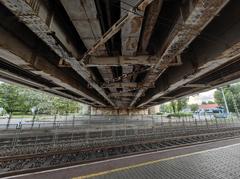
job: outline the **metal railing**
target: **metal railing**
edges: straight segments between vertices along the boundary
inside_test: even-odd
[[[67,146],[69,143],[82,144],[93,142],[104,141],[104,140],[113,142],[120,139],[127,139],[135,137],[144,138],[150,136],[163,136],[161,137],[182,135],[192,133],[208,132],[208,131],[225,129],[237,127],[240,127],[240,121],[237,117],[232,115],[227,118],[215,118],[211,115],[206,114],[198,118],[198,117],[189,116],[173,117],[169,117],[158,115],[145,115],[123,116],[78,116],[74,115],[66,120],[40,121],[34,123],[34,125],[30,124],[10,124],[9,128],[1,131],[0,138],[0,152],[5,148],[14,148],[32,146],[41,146],[46,145],[50,146],[66,144]]]
[[[235,121],[235,122],[239,120],[237,116],[233,115],[228,116],[228,118],[216,118],[211,114],[206,113],[202,115],[190,116],[189,115],[178,117],[169,117],[161,115],[144,115],[118,116],[110,115],[106,116],[98,115],[79,115],[57,116],[48,116],[39,120],[32,121],[32,119],[28,119],[24,121],[20,118],[17,120],[15,120],[8,124],[8,128],[6,123],[0,123],[0,130],[6,131],[7,130],[44,130],[58,128],[58,129],[81,128],[85,129],[88,128],[90,129],[95,128],[111,128],[130,126],[144,126],[149,127],[149,125],[153,125],[161,123],[161,124],[178,125],[201,125],[205,124],[206,125],[226,121]]]

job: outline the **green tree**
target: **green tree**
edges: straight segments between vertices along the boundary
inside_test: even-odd
[[[33,108],[37,109],[35,111],[39,110],[38,109],[37,107],[43,98],[43,94],[34,90],[23,88],[21,88],[19,87],[20,94],[23,99],[23,102],[21,106],[21,111],[25,114],[30,113],[28,112],[32,112],[31,108],[32,109]]]
[[[228,106],[230,112],[236,112],[234,106],[233,100],[235,100],[237,105],[238,110],[239,109],[240,99],[240,83],[239,83],[229,86],[223,88],[224,93],[225,95]],[[217,89],[214,94],[214,98],[216,103],[224,107],[225,107],[225,106],[221,90],[219,89]]]
[[[78,102],[61,97],[56,96],[30,89],[10,84],[3,83],[1,84],[0,85],[0,107],[4,108],[5,110],[9,115],[9,119],[11,119],[13,112],[21,112],[24,114],[31,113],[29,112],[34,112],[33,115],[33,119],[34,121],[36,115],[39,114],[66,114],[70,113],[77,112],[82,109],[82,105]]]
[[[183,110],[183,109],[187,107],[187,104],[188,98],[184,97],[182,98],[177,100],[177,111],[178,113]]]
[[[198,109],[198,104],[190,104],[189,106],[192,112],[199,110]]]
[[[65,114],[77,112],[81,109],[81,105],[77,102],[70,100],[59,97],[54,97],[53,100],[53,111],[57,114]]]
[[[0,84],[0,106],[7,112],[8,116],[7,129],[9,126],[9,125],[13,112],[20,111],[21,105],[22,104],[24,99],[22,97],[20,94],[18,87],[14,86],[16,85],[5,84],[7,83],[4,83]]]
[[[183,98],[179,98],[181,99],[171,101],[171,103],[170,104],[173,110],[173,113],[178,113],[184,109],[186,106],[187,108],[187,104],[188,98],[184,97]]]
[[[173,111],[171,105],[172,104],[166,103],[161,105],[160,106],[160,112],[167,113],[172,113]]]
[[[176,106],[177,104],[175,100],[173,101],[172,102],[171,100],[170,105],[174,114],[177,112],[177,107]]]

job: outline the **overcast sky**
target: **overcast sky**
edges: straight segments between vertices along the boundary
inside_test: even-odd
[[[217,90],[215,89],[211,90],[206,92],[200,93],[196,95],[192,96],[189,97],[189,104],[201,104],[203,102],[214,101],[214,92]]]

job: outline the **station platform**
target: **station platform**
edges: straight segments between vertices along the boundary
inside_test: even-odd
[[[240,138],[234,138],[236,139],[231,139],[213,142],[190,146],[142,154],[130,156],[91,163],[56,169],[45,171],[14,176],[7,178],[26,179],[50,179],[54,178],[63,179],[81,179],[85,178],[102,179],[115,179],[119,178],[144,179],[148,178],[153,179],[159,178],[166,179],[209,179],[207,178],[216,179],[235,179],[240,178]]]

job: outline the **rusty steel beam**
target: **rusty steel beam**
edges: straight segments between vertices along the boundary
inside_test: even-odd
[[[141,55],[139,56],[113,56],[115,57],[107,56],[92,56],[87,59],[84,64],[86,67],[113,66],[124,66],[135,65],[152,66],[156,64],[158,62],[159,58],[160,57],[154,56]],[[166,64],[162,64],[159,68],[163,69],[170,66],[177,66],[182,64],[181,59],[182,58],[177,58],[175,59],[177,60],[173,61],[167,65]],[[68,68],[66,67],[71,67],[71,65],[67,63],[64,59],[60,59],[59,62],[58,66],[61,67]]]
[[[89,49],[88,50],[82,58],[81,61],[83,61],[83,62],[91,55],[95,53],[95,51],[103,45],[118,32],[119,32],[124,25],[128,22],[131,17],[135,16],[135,13],[142,12],[146,9],[145,8],[154,0],[140,0],[134,7],[129,9],[127,14],[119,19],[118,21],[114,23],[112,27],[106,32],[105,32],[101,38],[97,40],[93,46]]]
[[[170,34],[168,39],[164,45],[164,48],[167,47],[163,52],[161,51],[159,52],[161,57],[157,64],[156,65],[156,69],[163,63],[167,63],[167,64],[173,60],[176,56],[183,52],[183,51],[200,33],[209,23],[219,12],[230,0],[214,0],[207,2],[209,1],[202,0],[199,0],[195,1],[189,1],[190,4],[185,6],[188,8],[183,7],[183,9],[181,9],[181,15],[177,21],[175,26]]]
[[[173,61],[168,64],[161,64],[161,66],[158,66],[158,69],[161,70],[159,74],[159,72],[152,73],[153,69],[154,71],[155,66],[151,66],[153,67],[148,71],[144,80],[142,83],[145,85],[143,86],[148,86],[148,88],[146,87],[139,90],[136,94],[136,95],[132,101],[130,105],[130,107],[134,106],[137,101],[140,97],[144,95],[145,91],[149,88],[151,88],[157,79],[165,70],[167,67],[172,66],[177,66],[182,64],[180,56],[177,56]],[[177,62],[174,62],[175,61]],[[172,64],[174,65],[171,65]]]
[[[74,25],[78,33],[87,49],[90,49],[94,44],[102,35],[101,25],[100,24],[97,13],[97,9],[94,0],[83,1],[75,0],[60,0],[63,5],[70,18]],[[101,75],[105,82],[110,80],[113,79],[113,75],[111,67],[107,66],[96,66]],[[107,56],[107,51],[104,43],[103,45],[98,48],[94,53],[93,55],[98,56]],[[114,89],[110,89],[111,92],[116,92],[116,90]]]
[[[71,68],[71,65],[64,60],[65,59],[60,59],[58,65],[58,67],[67,68]]]
[[[136,56],[138,45],[140,38],[140,34],[142,26],[144,12],[145,10],[144,8],[144,11],[139,11],[135,14],[129,18],[129,19],[124,25],[121,30],[121,47],[122,55],[125,56]],[[127,4],[126,4],[124,0],[122,0],[120,5],[121,7],[121,17],[124,17],[127,12],[126,13],[125,9],[129,9],[129,6],[135,6],[133,5],[137,4],[138,0],[129,0]],[[131,73],[133,71],[133,67],[132,65],[130,66],[122,66],[122,73],[123,75]],[[131,79],[129,78],[125,78],[121,80],[126,83],[129,82],[130,82]]]
[[[138,88],[138,83],[134,82],[114,82],[112,83],[105,83],[100,87],[105,88]]]
[[[144,86],[144,84],[135,82],[115,82],[111,83],[105,83],[100,87],[105,88],[134,88],[138,89],[140,88],[147,87],[149,86]]]
[[[100,57],[92,56],[87,60],[85,61],[85,65],[88,67],[105,66],[121,66],[136,65],[140,65],[151,66],[156,64],[159,57],[153,56],[141,55],[143,56],[125,56],[107,57]]]
[[[110,93],[109,96],[114,97],[131,97],[135,95],[134,93],[128,92],[123,93],[121,92],[118,92],[114,93]]]
[[[145,52],[146,51],[149,44],[150,39],[154,28],[158,19],[159,14],[161,10],[163,2],[163,0],[155,0],[149,5],[148,9],[148,13],[146,15],[143,26],[143,30],[140,43],[140,47],[139,47],[141,51]]]
[[[131,16],[128,20],[123,26],[121,30],[122,54],[124,56],[135,56],[137,51],[139,39],[140,39],[140,32],[142,27],[142,23],[143,19],[144,11],[137,11],[137,13]],[[129,0],[127,4],[126,5],[125,1],[121,2],[121,17],[124,17],[128,12],[124,9],[129,9],[129,5],[131,7],[135,6],[138,2],[138,0]]]
[[[74,97],[58,90],[62,89],[66,89],[62,87],[49,87],[45,85],[37,83],[29,79],[27,79],[25,78],[10,72],[5,69],[1,69],[0,67],[0,76],[1,80],[10,83],[14,83],[29,87],[43,91],[50,94],[54,94],[60,96],[77,101],[83,103],[90,105],[95,105],[94,103],[88,102],[83,99],[85,98],[80,98]]]
[[[26,0],[16,1],[0,0],[0,2],[4,5],[14,14],[18,17],[21,22],[22,22],[50,47],[51,47],[53,51],[71,65],[73,69],[87,81],[98,93],[102,96],[113,106],[115,105],[110,99],[102,88],[92,79],[92,75],[77,59],[80,55],[77,51],[75,47],[67,39],[67,34],[63,32],[61,27],[59,25],[56,18],[55,18],[53,13],[49,12],[50,10],[45,6],[43,1],[36,1],[36,3],[32,3],[32,1],[24,1]],[[52,14],[51,18],[45,15],[47,14]],[[50,18],[50,23],[49,21]]]
[[[168,85],[168,89],[164,91],[161,89],[151,90],[151,95],[139,101],[138,106],[143,106],[148,103],[152,101],[156,100],[162,96],[167,94],[172,91],[176,90],[180,88],[186,84],[193,83],[199,79],[204,78],[205,74],[209,74],[211,77],[211,71],[216,70],[223,69],[225,65],[233,62],[240,57],[240,36],[238,32],[240,31],[240,23],[234,23],[230,23],[231,27],[226,31],[225,31],[218,36],[218,38],[223,39],[225,43],[211,44],[207,44],[203,43],[198,44],[198,50],[195,55],[198,57],[196,62],[198,63],[197,67],[194,71],[189,68],[181,70],[175,70],[176,75],[170,76],[168,78],[169,83]],[[223,82],[225,76],[220,76]],[[185,66],[189,59],[186,59]],[[220,25],[215,27],[218,28],[222,26]],[[211,86],[215,85],[210,83]],[[191,75],[188,75],[190,71]]]
[[[204,86],[204,85],[197,84],[196,86],[199,85],[202,87],[187,90],[183,93],[179,94],[176,96],[172,97],[172,99],[177,99],[190,94],[192,95],[197,93],[204,92],[208,90],[224,86],[238,82],[239,82],[240,73],[239,69],[239,65],[240,63],[239,58],[236,58],[229,63],[219,68],[213,72],[210,72],[210,74],[208,76],[211,78],[212,75],[216,75],[214,74],[217,73],[221,76],[215,79],[217,80],[212,80],[209,84]],[[162,96],[157,99],[158,104],[159,103],[162,103],[167,101],[163,101],[160,99],[164,99],[163,96]],[[233,66],[230,64],[232,64],[233,61],[234,66],[234,69],[232,69]],[[205,79],[208,77],[204,75],[203,79]],[[224,77],[222,77],[222,74],[224,70]],[[151,102],[147,104],[147,105],[151,104]],[[231,70],[231,73],[227,73],[230,72]],[[232,67],[230,67],[228,66],[232,66]],[[183,87],[184,88],[185,84]]]
[[[187,5],[181,9],[181,16],[180,16],[162,48],[158,53],[158,55],[160,58],[156,65],[148,72],[144,80],[145,83],[156,81],[159,77],[166,69],[160,69],[161,64],[169,64],[174,59],[181,54],[186,47],[192,42],[207,25],[230,0],[214,0],[210,1],[198,0],[196,1],[188,1]],[[143,89],[139,91],[130,105],[133,106],[144,93],[147,90]],[[147,101],[149,102],[153,100]]]
[[[159,98],[166,99],[173,99],[173,97],[166,96],[162,96]]]
[[[182,86],[184,87],[197,88],[202,88],[211,87],[211,85],[207,84],[186,84]]]
[[[116,66],[121,66],[138,65],[151,66],[156,64],[159,57],[141,55],[143,56],[126,57],[122,56],[116,56],[112,57],[108,56],[102,57],[92,56],[88,59],[85,62],[85,66],[88,67],[104,67],[111,66],[109,67]],[[69,68],[71,67],[64,59],[60,59],[59,62],[58,66],[61,67],[65,68]],[[173,63],[175,64],[171,64],[172,66],[177,64]]]
[[[70,0],[72,1],[66,0],[60,0],[69,17],[71,20],[83,42],[87,49],[91,48],[94,44],[102,35],[101,26],[98,19],[97,11],[96,6],[94,0],[86,0],[88,1],[80,0]],[[100,56],[99,55],[103,56],[107,54],[105,45],[103,43],[94,53],[94,55]]]
[[[68,75],[64,74],[60,69],[50,63],[49,60],[42,57],[36,54],[33,49],[31,49],[24,44],[10,33],[5,31],[4,29],[0,28],[0,58],[1,58],[10,63],[16,65],[33,73],[33,74],[41,76],[43,78],[53,82],[58,86],[60,86],[87,99],[98,103],[103,106],[106,106],[106,104],[102,102],[102,99],[90,92],[89,89],[79,85],[78,82]],[[47,89],[50,90],[52,89]]]
[[[81,60],[81,62],[85,62],[85,60],[90,56],[88,55],[93,55],[97,49],[103,45],[115,34],[130,21],[131,27],[135,24],[138,27],[128,32],[131,34],[138,34],[135,40],[137,39],[137,42],[138,42],[141,28],[142,21],[142,17],[136,16],[135,13],[143,13],[145,10],[146,6],[152,2],[152,0],[144,0],[142,1],[136,5],[135,4],[135,8],[133,8],[124,16],[118,21],[104,34],[102,38],[97,41],[93,46],[94,47],[90,48]],[[134,54],[135,53],[137,49],[137,43],[135,43],[135,46],[131,44],[133,44],[134,43],[128,43],[131,45],[126,46],[126,45],[123,46],[129,49],[132,47],[133,51],[135,50]],[[132,71],[132,67],[128,66],[128,67],[123,68],[123,74],[126,74]],[[127,52],[123,50],[123,55],[127,55],[124,53]],[[128,81],[128,79],[123,79],[124,82]],[[138,25],[139,20],[140,18],[140,25]],[[102,68],[101,70],[100,68],[101,72],[103,72]],[[129,40],[130,39],[126,40],[129,41]],[[124,34],[126,33],[125,31]],[[124,42],[124,37],[123,40]]]

